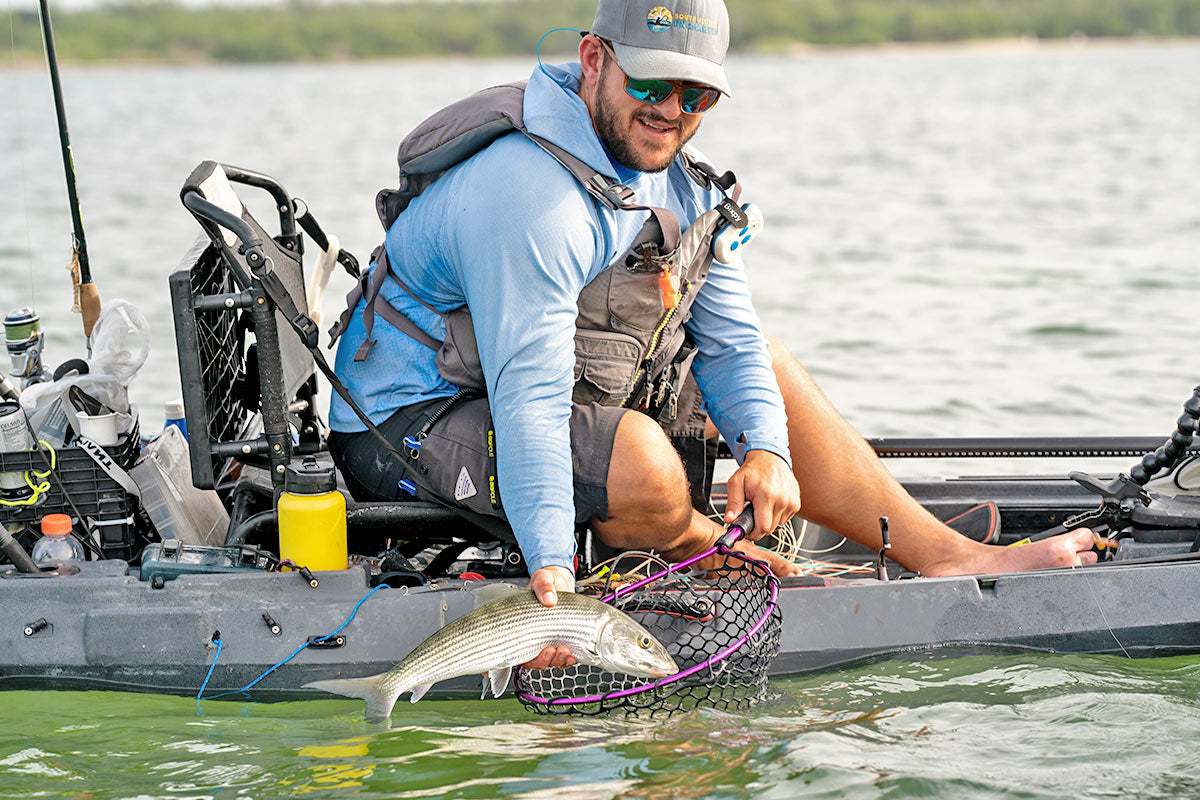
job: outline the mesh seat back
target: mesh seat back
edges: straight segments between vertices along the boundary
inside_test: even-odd
[[[190,439],[193,482],[198,488],[214,488],[231,453],[227,445],[250,441],[263,429],[263,416],[284,418],[297,399],[309,393],[315,369],[312,354],[255,279],[240,249],[241,244],[234,232],[199,213],[192,212],[204,231],[170,277],[182,387]],[[299,237],[271,237],[248,211],[221,165],[208,160],[197,167],[184,184],[183,194],[194,193],[244,222],[261,242],[268,262],[300,312],[308,313]],[[274,325],[255,320],[255,304],[273,310]]]

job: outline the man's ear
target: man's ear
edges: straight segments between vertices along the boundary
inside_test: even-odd
[[[599,39],[591,34],[581,40],[579,47],[579,54],[582,71],[582,81],[584,85],[589,85],[593,88],[599,84],[600,75],[606,55],[604,48]]]

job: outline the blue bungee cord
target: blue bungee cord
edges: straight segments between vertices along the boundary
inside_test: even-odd
[[[553,78],[548,71],[542,61],[540,52],[543,40],[552,33],[564,31],[569,31],[583,36],[585,32],[574,28],[562,27],[550,29],[542,35],[538,42],[536,52],[536,56],[539,68],[542,72],[553,80]]]
[[[242,688],[207,697],[202,697],[217,663],[224,643],[218,634],[215,634],[212,641],[216,647],[216,652],[205,679],[196,696],[196,700],[210,700],[232,695],[243,694],[260,682],[273,672],[290,661],[311,644],[323,642],[335,636],[348,626],[354,619],[363,603],[376,592],[382,589],[389,588],[387,583],[381,583],[363,596],[355,605],[347,619],[338,627],[330,633],[312,640],[306,641],[290,654],[269,668],[259,676]]]
[[[201,687],[197,693],[196,698],[199,701],[210,679],[219,658],[221,650],[223,646],[223,642],[219,635],[213,635],[212,641],[216,648],[216,653]]]

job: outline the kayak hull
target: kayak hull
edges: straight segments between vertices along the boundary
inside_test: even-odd
[[[369,589],[366,570],[317,574],[321,585],[313,590],[295,574],[183,576],[155,590],[131,576],[114,575],[124,562],[95,562],[71,577],[36,579],[36,591],[24,589],[25,579],[0,579],[0,604],[23,610],[0,634],[0,688],[93,688],[195,694],[208,678],[205,696],[244,688],[310,639],[335,631]],[[989,652],[1097,653],[1136,656],[1200,653],[1200,560],[1000,575],[898,580],[851,579],[822,586],[784,584],[778,597],[784,621],[781,649],[770,673],[786,675],[840,666],[871,657],[923,658]],[[449,581],[437,588],[379,590],[363,604],[332,647],[309,646],[259,681],[249,692],[262,699],[291,697],[313,680],[372,675],[386,670],[441,625],[472,610],[471,582]],[[477,692],[478,679],[463,678],[438,685],[438,692]],[[27,637],[23,629],[38,618],[49,621],[47,627]],[[281,631],[274,635],[262,617],[266,612]],[[104,605],[88,605],[81,598],[103,596]],[[209,642],[220,631],[220,653]]]

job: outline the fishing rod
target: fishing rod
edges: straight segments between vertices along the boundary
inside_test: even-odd
[[[76,180],[51,22],[48,0],[39,0],[39,11],[59,130],[59,136],[73,227],[72,260],[70,267],[74,292],[74,311],[82,315],[84,333],[90,342],[90,337],[101,308],[100,296],[91,274],[76,184]]]

